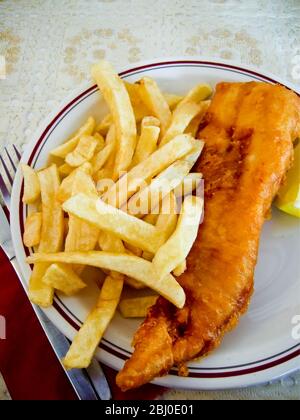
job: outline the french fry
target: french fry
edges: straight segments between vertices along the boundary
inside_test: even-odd
[[[102,250],[106,252],[125,253],[125,248],[123,243],[121,239],[114,235],[114,234],[103,231],[101,231],[99,235],[99,240],[98,240],[101,251]]]
[[[139,88],[138,84],[133,83],[129,83],[125,81],[124,83],[127,91],[128,92],[134,113],[135,117],[137,123],[141,121],[143,117],[150,114],[149,110],[143,101],[140,95]]]
[[[160,231],[159,231],[153,226],[126,213],[114,207],[107,204],[99,198],[94,197],[90,197],[84,194],[78,194],[63,204],[63,208],[66,212],[70,213],[103,230],[114,234],[121,239],[144,250],[152,252],[156,252],[158,248],[162,245],[164,238]]]
[[[113,150],[103,167],[103,176],[104,174],[107,179],[113,179],[113,173],[115,165],[116,157],[118,150],[117,140],[115,126],[116,125],[112,124],[107,134],[106,139],[106,144],[113,144]],[[99,177],[101,170],[97,173],[98,177]]]
[[[111,114],[107,114],[96,127],[96,132],[97,132],[103,136],[106,136],[112,123],[113,123],[113,119]]]
[[[135,152],[132,160],[131,167],[135,166],[146,159],[149,156],[156,150],[160,132],[160,128],[156,126],[146,125],[142,123],[141,134],[138,140]]]
[[[152,262],[153,258],[154,258],[154,254],[147,251],[143,251],[142,255],[142,259],[143,258],[148,261]]]
[[[66,238],[65,250],[70,251],[77,251],[75,250],[84,251],[93,250],[95,247],[98,240],[99,229],[82,220],[78,218],[74,218],[77,216],[70,215],[69,222],[69,227],[68,234]]]
[[[99,236],[99,243],[100,249],[106,252],[122,253],[126,253],[126,249],[121,239],[110,233],[102,231]],[[124,277],[125,282],[136,289],[141,289],[145,287],[145,286],[136,280],[135,279],[131,279],[126,277],[125,279]],[[120,273],[115,272],[111,272],[110,275],[114,278],[120,278]]]
[[[202,151],[205,143],[201,140],[195,140],[193,149],[181,160],[183,160],[189,163],[191,170],[193,166],[194,166],[198,159],[201,154]]]
[[[65,160],[67,164],[73,167],[78,167],[85,163],[85,162],[91,160],[94,155],[96,148],[98,144],[98,140],[93,136],[83,135],[80,139],[75,149],[67,155]]]
[[[191,121],[201,112],[202,108],[201,104],[197,104],[196,102],[184,102],[178,105],[172,114],[172,118],[169,126],[161,140],[159,144],[160,147],[166,144],[173,138],[180,134],[184,133],[185,130],[188,126]]]
[[[195,190],[197,189],[202,180],[203,176],[201,173],[189,173],[183,180],[181,184],[177,186],[174,190],[174,193],[176,197],[183,197],[189,195]]]
[[[168,104],[165,98],[161,92],[157,84],[154,80],[147,77],[145,77],[138,82],[140,90],[140,95],[142,99],[151,112],[151,115],[153,115],[159,119],[161,123],[161,130],[163,136],[171,121],[171,112]]]
[[[112,114],[116,130],[117,144],[117,150],[113,175],[114,180],[118,179],[122,171],[126,171],[130,165],[136,144],[136,125],[134,113],[130,101],[129,96],[123,82],[115,72],[110,64],[105,61],[101,61],[100,63],[92,67],[92,74],[98,85],[109,107]]]
[[[68,232],[65,243],[65,251],[87,251],[94,250],[98,240],[99,234],[99,229],[96,227],[77,217],[72,214],[69,214],[69,219]],[[76,195],[83,192],[87,195],[97,197],[97,192],[96,187],[90,175],[89,175],[82,171],[78,170],[75,175],[72,187],[72,196]],[[79,274],[82,271],[83,267],[73,267],[74,271]]]
[[[158,296],[154,295],[152,296],[147,296],[143,297],[131,298],[121,299],[118,307],[121,314],[124,318],[142,318],[146,316],[149,308],[154,305],[157,300]]]
[[[123,280],[118,280],[109,276],[105,280],[100,293],[97,304],[87,318],[74,340],[66,356],[63,361],[63,365],[68,369],[79,368],[87,368],[90,364],[94,354],[101,339],[116,311],[121,295],[123,287]]]
[[[38,175],[41,189],[42,205],[42,224],[41,237],[39,247],[39,252],[56,252],[62,249],[64,234],[64,218],[61,206],[57,199],[57,194],[59,186],[59,175],[56,165],[51,165],[50,167],[39,172]],[[42,280],[49,265],[41,263],[34,266],[29,283],[29,296],[31,301],[36,304],[43,307],[48,307],[52,305],[54,291],[52,287],[44,284]]]
[[[74,171],[74,167],[71,166],[66,163],[63,164],[58,167],[58,171],[61,176],[65,177],[69,175]]]
[[[94,174],[98,172],[104,165],[107,161],[108,159],[111,155],[114,149],[114,144],[112,143],[108,144],[106,144],[104,148],[101,150],[92,158],[91,163],[93,168],[93,172]]]
[[[140,97],[139,86],[138,84],[125,82],[125,86],[129,95],[130,99],[133,109],[135,117],[137,123],[141,122],[143,119],[151,114],[151,112]],[[110,126],[113,122],[112,114],[107,114],[101,121],[96,128],[96,132],[97,132],[104,136],[106,135],[108,131]],[[173,110],[177,105],[184,97],[178,95],[167,93],[162,93],[165,99],[171,110]],[[153,116],[148,118],[154,118]],[[156,125],[155,123],[150,125]]]
[[[153,260],[153,264],[158,274],[160,280],[162,280],[165,276],[173,271],[187,256],[196,238],[203,209],[203,199],[198,197],[190,196],[184,200],[181,213],[175,231],[167,241],[157,252]]]
[[[67,200],[72,196],[73,184],[75,179],[78,172],[78,171],[83,172],[87,174],[91,174],[92,170],[92,167],[90,163],[86,162],[81,166],[80,167],[75,169],[72,173],[63,180],[59,187],[57,194],[57,198],[61,203]]]
[[[52,264],[47,270],[43,278],[43,281],[46,285],[51,287],[64,293],[65,295],[70,296],[75,294],[82,290],[86,285],[76,273],[68,266],[64,264]]]
[[[127,203],[127,208],[129,213],[138,217],[144,214],[153,213],[155,209],[159,206],[159,204],[167,194],[178,186],[189,172],[192,166],[190,162],[183,160],[178,160],[171,165],[157,176],[146,188],[132,196]]]
[[[153,126],[160,127],[160,120],[158,118],[151,116],[146,116],[142,119],[141,126],[144,127],[149,126]]]
[[[125,283],[132,288],[137,290],[141,290],[146,288],[146,286],[142,283],[141,282],[136,280],[131,277],[125,277]]]
[[[173,233],[176,227],[178,219],[177,208],[177,203],[176,198],[173,192],[169,193],[164,199],[162,203],[161,209],[161,213],[159,214],[155,225],[158,230],[162,231],[165,238],[168,239]]]
[[[159,208],[157,211],[156,217],[156,221],[154,224],[164,237],[166,241],[171,235],[174,231],[176,227],[178,219],[177,210],[177,203],[176,198],[173,192],[169,192],[162,201],[160,210],[160,214],[158,214]],[[154,255],[155,254],[145,251],[143,253],[143,258],[149,261],[153,261]]]
[[[195,86],[184,96],[184,97],[181,102],[179,102],[178,106],[190,101],[198,103],[207,99],[212,95],[213,91],[210,85],[206,84],[200,84]]]
[[[179,277],[181,275],[185,272],[187,268],[187,264],[186,259],[181,263],[173,270],[173,274],[175,277]]]
[[[89,117],[85,124],[81,127],[73,137],[65,143],[58,147],[54,149],[50,152],[51,155],[59,157],[64,159],[70,153],[75,149],[80,139],[83,135],[92,135],[95,128],[95,121],[93,117]]]
[[[129,243],[125,243],[125,248],[129,251],[134,255],[138,256],[138,257],[142,256],[143,252],[143,250],[136,246],[132,245]]]
[[[36,172],[30,167],[28,165],[22,164],[22,169],[24,180],[24,186],[23,203],[28,204],[33,204],[39,199],[41,190],[40,191],[40,186],[38,177]]]
[[[170,273],[163,280],[157,278],[157,274],[153,264],[141,258],[125,254],[106,253],[102,251],[90,251],[88,252],[65,252],[49,254],[50,253],[36,253],[26,259],[29,264],[44,263],[52,263],[83,264],[97,267],[108,270],[116,271],[133,278],[141,282],[146,286],[152,289],[179,308],[183,308],[185,301],[185,294],[183,289]]]
[[[119,208],[137,191],[139,187],[169,166],[171,164],[189,153],[193,148],[197,141],[187,135],[181,135],[176,137],[168,143],[153,153],[145,160],[130,170],[126,176],[124,176],[107,191],[103,196],[103,200]]]
[[[145,104],[142,99],[140,95],[140,91],[138,83],[132,83],[124,82],[129,95],[134,112],[136,121],[138,124],[142,119],[151,114],[151,112]],[[172,111],[176,106],[183,98],[182,96],[172,94],[168,93],[163,93],[165,100],[169,106]]]
[[[168,104],[171,111],[173,111],[180,102],[181,100],[182,102],[183,97],[179,95],[167,93],[164,93],[163,95],[165,99]]]
[[[95,148],[95,153],[97,153],[101,151],[105,146],[105,141],[104,137],[99,133],[98,132],[94,133],[94,137],[97,141],[96,150]]]
[[[158,218],[158,214],[154,213],[150,213],[146,215],[143,219],[144,221],[153,225],[157,225],[156,224]]]
[[[39,245],[41,236],[42,220],[42,214],[41,212],[37,212],[28,216],[25,223],[23,241],[25,246],[29,248],[32,247]]]
[[[97,190],[100,196],[105,194],[114,184],[114,183],[111,179],[112,174],[112,170],[109,168],[103,168],[94,174],[94,179],[97,184]]]
[[[184,132],[193,136],[193,137],[197,137],[197,132],[198,134],[199,127],[204,118],[207,111],[212,101],[208,100],[207,101],[203,101],[198,104],[202,107],[200,111],[191,121],[184,131]]]

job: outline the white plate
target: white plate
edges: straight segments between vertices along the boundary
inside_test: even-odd
[[[300,276],[299,253],[300,240],[299,221],[274,209],[273,219],[265,224],[262,235],[258,263],[255,276],[256,290],[249,310],[235,330],[227,335],[218,350],[202,361],[194,361],[189,364],[190,376],[186,378],[178,377],[175,370],[165,377],[156,380],[155,383],[166,386],[196,389],[221,389],[246,386],[266,382],[294,371],[300,367],[300,338],[293,337],[293,318],[300,313]],[[269,75],[262,75],[257,70],[241,68],[237,65],[184,58],[143,63],[120,73],[127,81],[134,81],[144,76],[150,76],[156,79],[163,90],[181,94],[199,82],[207,82],[213,85],[221,81],[242,81],[259,80],[287,84]],[[95,86],[86,86],[71,95],[43,124],[26,150],[22,160],[38,169],[46,163],[49,151],[66,139],[90,114],[98,118],[104,116],[107,110]],[[44,311],[52,321],[68,338],[72,339],[97,297],[96,286],[91,285],[82,295],[68,298],[59,296],[55,296],[54,307]],[[119,370],[132,351],[130,344],[133,334],[140,322],[135,320],[126,320],[117,314],[104,337],[97,353],[99,360],[113,368]],[[22,231],[27,209],[21,202],[22,186],[22,179],[19,171],[15,180],[12,197],[11,216],[12,234],[18,261],[27,283],[30,275],[30,267],[25,263],[26,251],[22,243]]]

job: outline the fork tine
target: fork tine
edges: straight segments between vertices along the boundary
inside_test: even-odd
[[[0,159],[5,172],[7,177],[9,181],[11,186],[12,186],[13,182],[13,179],[8,169],[4,160],[0,154]]]
[[[0,172],[0,190],[2,194],[4,202],[9,209],[10,206],[10,193],[7,187],[1,174]]]
[[[14,145],[13,146],[13,147],[15,151],[17,158],[18,156],[19,162],[21,159],[21,154],[18,148]]]
[[[21,154],[17,147],[15,145],[4,147],[9,160],[15,172],[16,172],[17,169],[19,165],[20,161]]]
[[[7,149],[7,147],[5,147],[5,151],[8,158],[15,172],[16,172],[16,167]]]

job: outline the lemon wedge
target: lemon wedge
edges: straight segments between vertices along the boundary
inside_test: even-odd
[[[275,201],[276,207],[285,212],[296,217],[300,218],[300,144],[299,142],[294,151],[294,163],[291,169],[287,174],[286,182],[280,189],[277,197]]]

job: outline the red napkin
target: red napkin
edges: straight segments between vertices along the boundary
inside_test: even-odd
[[[6,318],[6,340],[0,339],[0,370],[3,376],[11,396],[15,400],[76,400],[77,398],[69,381],[55,355],[34,313],[26,295],[10,263],[0,248],[0,315]],[[164,393],[164,388],[152,385],[147,385],[137,390],[125,393],[121,392],[115,384],[116,371],[104,366],[104,370],[111,388],[113,399],[118,400],[128,399],[139,400],[151,400]]]

